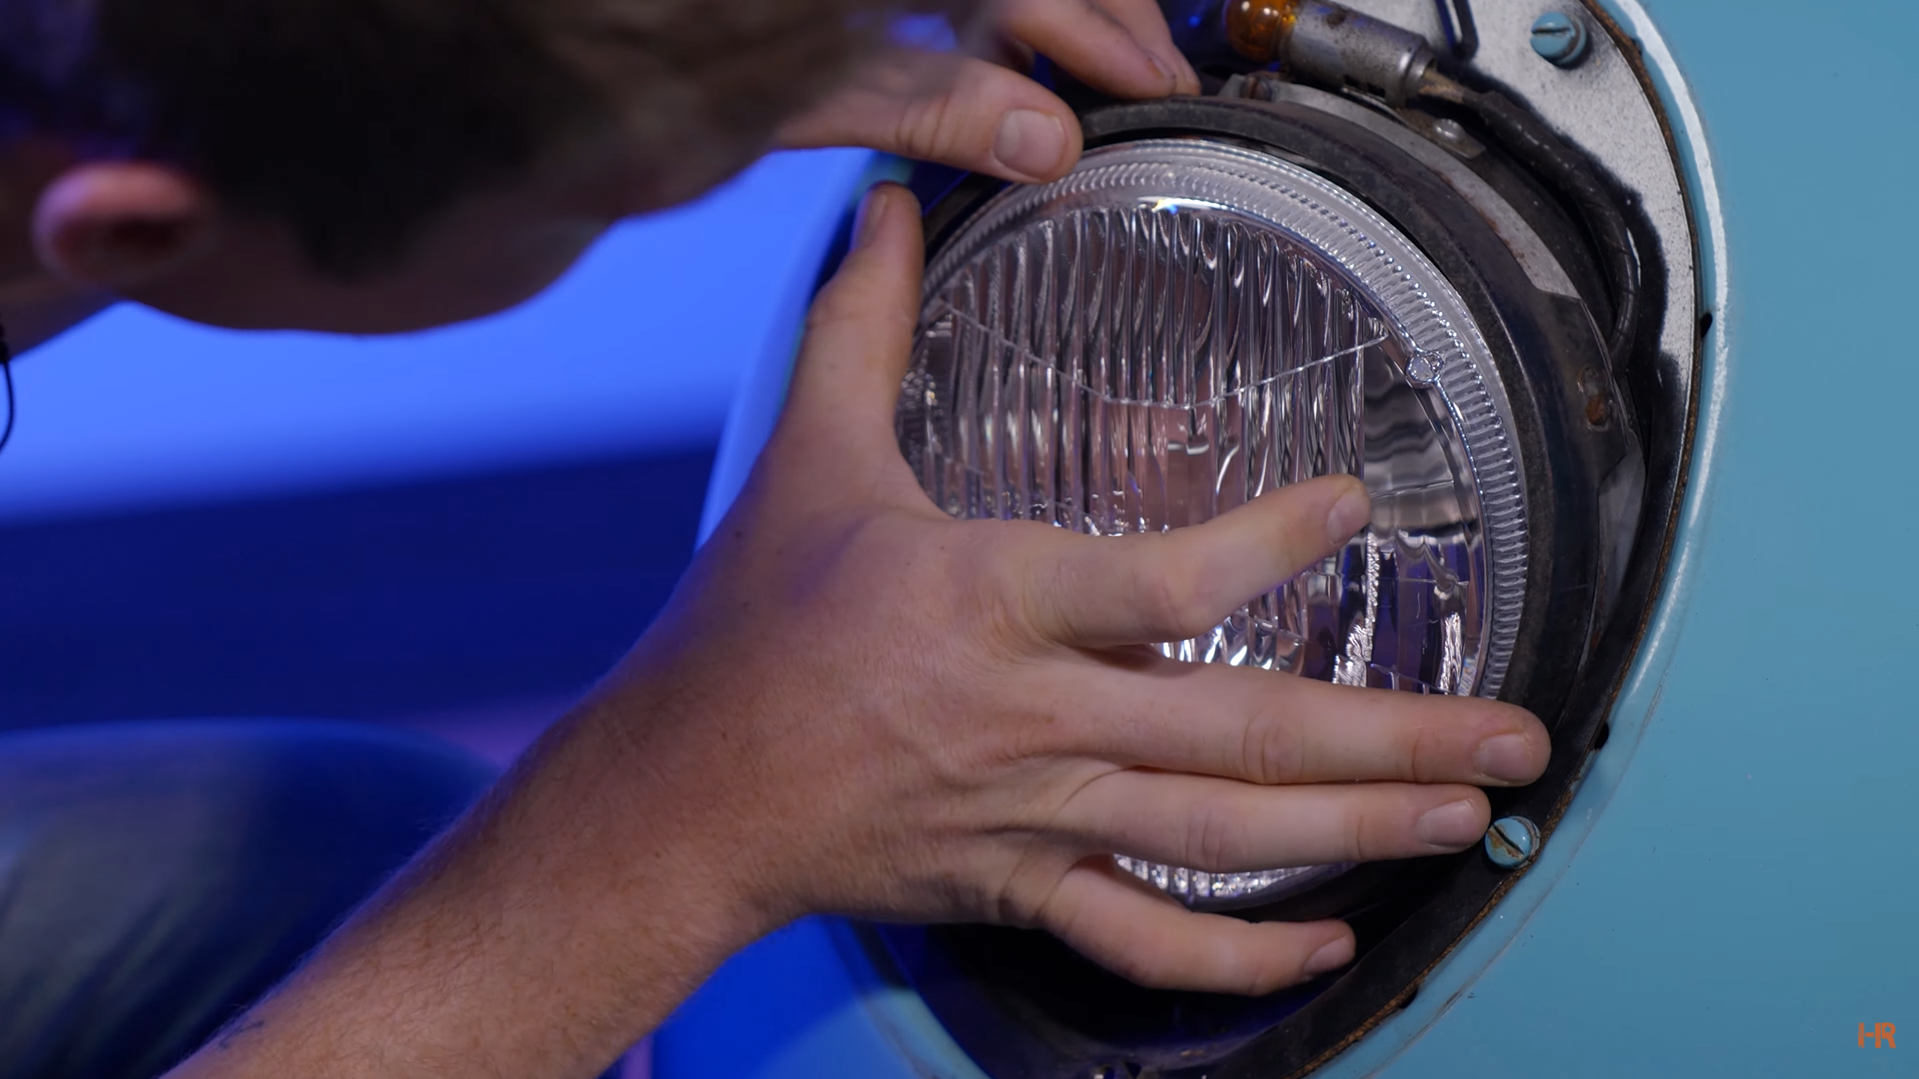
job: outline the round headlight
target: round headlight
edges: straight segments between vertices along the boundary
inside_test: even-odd
[[[1210,138],[1135,141],[1088,152],[1073,174],[1045,186],[1006,188],[931,256],[916,348],[897,416],[900,445],[932,499],[955,517],[1037,520],[1098,536],[1157,531],[1199,523],[1284,485],[1335,472],[1360,476],[1374,500],[1372,523],[1333,557],[1240,608],[1204,637],[1160,646],[1175,658],[1260,667],[1345,684],[1430,693],[1497,695],[1506,677],[1527,602],[1528,506],[1511,405],[1483,335],[1457,292],[1407,236],[1336,184],[1277,157]],[[1268,903],[1336,876],[1345,866],[1279,867],[1260,872],[1208,873],[1118,855],[1120,865],[1192,906],[1215,909]]]

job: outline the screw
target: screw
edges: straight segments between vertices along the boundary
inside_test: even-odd
[[[1527,863],[1537,854],[1541,844],[1539,828],[1529,819],[1519,816],[1510,816],[1494,821],[1485,834],[1483,844],[1488,857],[1501,868],[1512,869]]]
[[[1531,43],[1535,52],[1544,59],[1561,68],[1573,68],[1583,61],[1588,51],[1589,35],[1583,20],[1558,12],[1548,12],[1538,16],[1531,29]]]

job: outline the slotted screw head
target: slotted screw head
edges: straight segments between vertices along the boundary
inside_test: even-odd
[[[1510,816],[1494,821],[1485,835],[1483,844],[1488,857],[1498,866],[1508,869],[1516,868],[1531,860],[1538,853],[1542,838],[1538,827],[1526,817]]]
[[[1531,44],[1537,54],[1556,66],[1566,69],[1575,66],[1585,58],[1589,44],[1589,34],[1583,21],[1560,12],[1546,12],[1537,18],[1531,28]]]

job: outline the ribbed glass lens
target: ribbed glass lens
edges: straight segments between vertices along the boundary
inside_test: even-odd
[[[1373,522],[1341,552],[1240,608],[1204,637],[1160,646],[1176,659],[1262,667],[1340,683],[1436,693],[1496,694],[1514,640],[1524,587],[1526,521],[1508,408],[1486,349],[1457,295],[1408,240],[1329,181],[1264,154],[1197,140],[1153,140],[1091,151],[1072,175],[1047,186],[1009,188],[986,205],[931,259],[919,332],[897,419],[901,447],[931,498],[955,517],[1039,520],[1097,536],[1157,531],[1199,523],[1283,485],[1334,472],[1361,476],[1374,500]],[[1339,865],[1208,873],[1121,857],[1120,865],[1192,905],[1216,908],[1272,901],[1340,873]]]

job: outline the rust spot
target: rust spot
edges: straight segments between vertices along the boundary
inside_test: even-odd
[[[1579,386],[1586,399],[1584,410],[1587,422],[1593,429],[1604,429],[1611,424],[1612,412],[1608,391],[1608,379],[1597,367],[1587,366],[1581,370],[1578,381]]]

